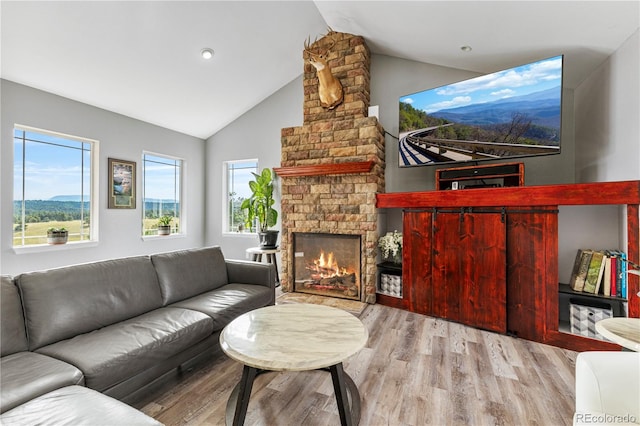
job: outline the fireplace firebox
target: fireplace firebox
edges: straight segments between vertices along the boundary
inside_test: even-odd
[[[311,233],[301,233],[295,232],[293,236],[293,263],[294,291],[299,292],[356,300],[360,300],[361,284],[361,235]]]

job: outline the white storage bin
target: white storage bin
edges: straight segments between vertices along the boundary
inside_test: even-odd
[[[596,301],[592,302],[583,300],[577,301],[571,298],[570,309],[570,317],[571,333],[583,336],[605,340],[605,338],[598,333],[595,328],[595,323],[603,319],[613,317],[613,310],[610,304],[602,303]]]

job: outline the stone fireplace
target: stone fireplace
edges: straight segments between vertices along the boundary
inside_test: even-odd
[[[334,33],[315,42],[312,47],[326,48],[330,46],[329,63],[334,75],[340,80],[344,91],[344,101],[333,110],[321,107],[318,92],[318,80],[314,68],[304,60],[304,122],[302,126],[281,129],[281,167],[274,169],[280,180],[282,233],[281,238],[282,267],[280,277],[283,291],[324,291],[326,295],[349,298],[375,304],[376,278],[376,260],[379,219],[375,204],[376,194],[384,192],[384,131],[376,117],[368,117],[370,77],[369,73],[370,53],[362,37],[343,33]],[[313,261],[306,259],[306,254],[316,249],[300,249],[300,236],[313,237],[315,233],[319,239],[334,235],[339,239],[351,236],[359,262],[354,271],[337,278],[322,281],[320,274],[309,271],[306,277],[298,276],[302,268],[313,268]],[[329,256],[328,249],[323,249],[325,258]]]

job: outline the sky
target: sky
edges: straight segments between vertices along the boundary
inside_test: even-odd
[[[428,89],[424,91],[401,97],[399,101],[410,104],[416,109],[431,113],[439,110],[495,101],[511,97],[524,95],[552,88],[561,84],[562,70],[562,55],[547,59],[486,75],[481,76],[460,82],[436,88]]]
[[[256,172],[257,160],[250,160],[248,161],[232,162],[228,164],[228,173],[227,178],[228,182],[228,186],[235,189],[235,197],[248,198],[252,195],[249,185],[249,181],[256,179],[251,172]],[[230,172],[232,167],[235,171],[235,173]]]
[[[34,200],[46,200],[57,195],[79,195],[83,192],[82,183],[82,173],[83,153],[81,149],[82,143],[59,136],[48,135],[26,131],[26,138],[37,139],[48,143],[44,144],[26,141],[23,146],[22,131],[16,130],[14,134],[14,200],[21,200],[23,169],[22,165],[23,151],[26,152],[25,159],[25,199]],[[88,172],[84,180],[84,191],[87,195],[91,187]],[[89,170],[90,158],[88,151],[84,151],[85,170]]]
[[[60,195],[72,196],[89,195],[91,190],[90,173],[91,156],[88,150],[91,142],[76,140],[70,137],[59,136],[42,132],[26,131],[26,139],[32,139],[40,142],[22,142],[23,130],[16,129],[14,133],[14,200],[22,200],[23,150],[26,154],[24,161],[26,167],[24,178],[26,191],[25,200],[47,200]],[[146,172],[148,181],[146,198],[161,199],[175,199],[175,184],[175,160],[146,154],[155,162],[147,162]],[[137,181],[136,189],[142,192],[142,182],[141,177],[143,160],[139,159],[125,159],[136,163]],[[105,159],[105,164],[99,164],[98,174],[102,167],[107,168],[108,164]],[[84,154],[81,148],[84,142]],[[84,178],[82,173],[84,160]]]
[[[148,154],[145,157],[147,161],[144,168],[145,177],[149,183],[145,187],[146,191],[143,196],[147,199],[156,199],[171,200],[176,199],[180,189],[174,187],[179,184],[180,174],[176,176],[178,163],[180,163],[180,160],[174,160],[167,158],[155,156]],[[141,182],[138,177],[137,189],[142,189]],[[141,171],[140,166],[137,170]]]

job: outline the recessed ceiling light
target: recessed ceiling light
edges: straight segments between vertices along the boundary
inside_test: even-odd
[[[208,59],[207,60],[212,58],[214,54],[214,52],[212,49],[208,48],[205,48],[201,50],[201,54],[204,59]]]
[[[472,47],[467,45],[463,45],[465,46],[461,46],[460,49],[464,52],[468,52],[472,51]]]

